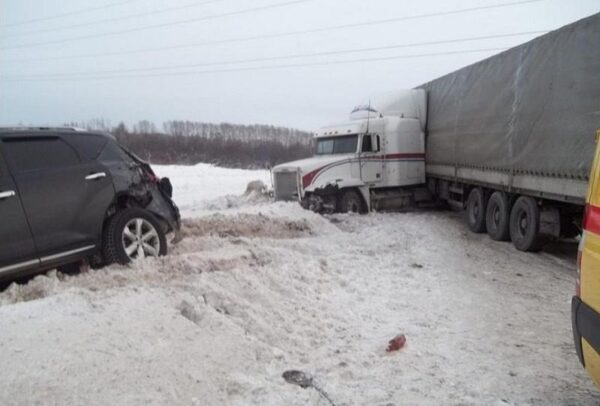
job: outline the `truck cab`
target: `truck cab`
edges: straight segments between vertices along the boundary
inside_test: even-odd
[[[319,212],[347,211],[362,212],[381,207],[382,201],[391,197],[396,200],[394,204],[406,203],[415,196],[405,188],[425,184],[425,146],[424,133],[426,102],[425,92],[419,89],[397,92],[386,95],[368,104],[356,107],[351,113],[348,121],[320,128],[314,135],[314,157],[278,165],[271,170],[276,200],[297,200],[306,208]]]

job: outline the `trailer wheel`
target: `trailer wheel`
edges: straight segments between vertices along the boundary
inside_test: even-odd
[[[508,241],[510,238],[509,224],[510,214],[508,200],[505,193],[496,190],[490,197],[487,204],[485,223],[488,235],[494,240],[499,241]]]
[[[363,213],[364,211],[363,202],[361,197],[356,190],[348,190],[343,193],[339,201],[339,211],[343,213],[353,212],[356,213]]]
[[[467,223],[471,231],[475,233],[481,233],[485,232],[485,204],[483,190],[480,188],[473,188],[469,194],[466,206],[466,213]]]
[[[532,252],[540,250],[543,243],[543,239],[539,233],[540,221],[540,211],[535,200],[531,197],[521,196],[516,201],[511,211],[509,224],[510,236],[514,246],[519,250]]]

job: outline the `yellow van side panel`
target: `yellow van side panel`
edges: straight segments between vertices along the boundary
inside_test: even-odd
[[[581,267],[580,275],[581,297],[582,301],[595,310],[600,313],[600,236],[586,230],[584,243],[582,248]]]
[[[581,300],[600,313],[600,236],[594,233],[588,231],[584,231],[582,249],[580,276]],[[588,186],[587,203],[596,206],[600,206],[600,188],[597,186],[600,178],[600,144],[598,141],[600,137],[600,129],[596,133],[596,149]],[[582,339],[582,350],[585,367],[589,374],[599,388],[600,386],[600,356],[583,337]]]

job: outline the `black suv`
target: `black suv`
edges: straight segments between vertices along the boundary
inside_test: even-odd
[[[168,178],[158,179],[149,165],[122,147],[110,135],[67,128],[19,128],[0,130],[0,280],[56,268],[71,269],[85,260],[95,268],[115,262],[125,264],[133,259],[167,254],[166,234],[174,232],[178,235],[180,227],[179,210],[171,199],[172,188]]]

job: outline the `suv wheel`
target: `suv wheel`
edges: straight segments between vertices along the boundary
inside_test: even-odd
[[[166,236],[155,217],[147,211],[139,208],[130,208],[117,212],[109,221],[105,228],[103,243],[103,253],[104,259],[107,264],[115,263],[126,264],[133,260],[166,255],[167,251],[167,247]]]

